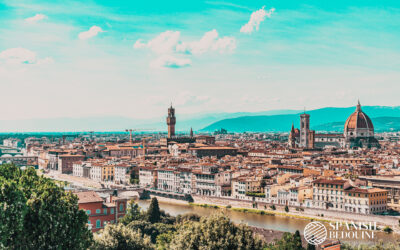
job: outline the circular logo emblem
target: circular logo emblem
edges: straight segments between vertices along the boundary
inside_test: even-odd
[[[322,243],[326,240],[327,236],[327,230],[325,226],[322,223],[315,221],[307,224],[304,230],[304,237],[306,241],[310,244],[314,245],[318,245]]]

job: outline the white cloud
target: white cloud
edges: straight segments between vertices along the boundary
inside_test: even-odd
[[[47,16],[43,14],[36,14],[35,16],[31,17],[25,19],[25,21],[29,23],[33,23],[41,20],[47,19]]]
[[[172,31],[168,30],[166,31],[161,33],[156,37],[151,40],[147,43],[143,43],[141,39],[137,40],[133,47],[136,49],[144,48],[148,48],[154,52],[158,54],[164,54],[171,53],[175,51],[177,45],[179,45],[180,33],[179,31]]]
[[[251,33],[255,30],[258,30],[259,28],[260,23],[265,20],[266,17],[270,18],[272,14],[275,10],[275,8],[271,8],[271,9],[267,11],[264,9],[265,7],[264,5],[262,8],[256,11],[251,14],[250,19],[246,24],[241,27],[240,32],[245,33]]]
[[[221,53],[228,53],[233,52],[236,47],[236,39],[233,37],[224,37],[220,38],[218,33],[215,29],[205,33],[201,39],[197,41],[187,42],[180,41],[181,36],[179,31],[171,31],[169,30],[161,33],[150,41],[146,43],[142,39],[138,39],[133,46],[134,49],[149,49],[159,56],[158,58],[151,62],[151,66],[158,68],[162,67],[177,68],[185,67],[191,65],[191,60],[187,58],[180,58],[176,55],[183,54],[199,55],[213,51]]]
[[[142,39],[138,39],[133,46],[134,49],[139,49],[148,47],[147,46],[147,44],[142,42]]]
[[[191,60],[186,58],[178,58],[171,55],[162,55],[150,63],[150,67],[151,66],[155,68],[165,68],[163,67],[170,68],[179,68],[186,67],[191,65]]]
[[[27,49],[23,48],[13,48],[2,51],[0,54],[0,59],[3,60],[8,63],[15,64],[22,64],[20,63],[28,64],[32,64],[36,63],[37,58],[36,57],[36,53]]]
[[[162,33],[155,38],[148,42],[147,47],[148,47],[155,52],[160,54],[173,52],[173,51],[179,42],[180,35],[180,31],[167,31]]]
[[[36,53],[30,50],[23,48],[11,48],[0,52],[0,62],[3,61],[8,64],[32,64],[43,65],[50,64],[54,63],[54,62],[53,58],[49,57],[43,58],[38,58]]]
[[[185,42],[181,40],[181,35],[179,31],[172,31],[168,30],[161,33],[151,40],[146,42],[139,38],[133,45],[133,49],[148,49],[160,56],[149,64],[151,66],[157,68],[163,67],[176,68],[186,67],[191,65],[191,61],[188,57],[195,55],[200,55],[209,52],[230,53],[234,51],[236,47],[236,39],[233,37],[220,37],[217,31],[214,29],[205,33],[200,40],[196,41]],[[185,54],[185,58],[180,58],[181,54]]]
[[[96,26],[92,26],[88,31],[86,31],[79,33],[79,36],[78,34],[79,39],[84,40],[91,38],[97,35],[99,34],[97,33],[104,32],[100,27]]]
[[[221,53],[232,53],[236,48],[236,39],[232,37],[223,37],[217,40],[216,40],[212,47],[212,49]]]
[[[177,44],[176,49],[177,52],[184,52],[192,54],[197,55],[203,54],[210,51],[216,51],[220,53],[228,53],[233,52],[236,47],[236,39],[233,37],[224,37],[220,38],[218,33],[214,28],[212,31],[206,32],[200,40],[187,43],[181,43]]]

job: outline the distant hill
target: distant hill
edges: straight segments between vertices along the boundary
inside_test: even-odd
[[[292,123],[294,123],[295,127],[299,127],[299,116],[301,112],[296,114],[274,115],[244,116],[228,119],[224,119],[205,127],[200,131],[211,132],[221,128],[227,129],[230,132],[282,132],[289,131]],[[311,129],[314,129],[318,131],[343,131],[344,124],[349,115],[355,111],[355,107],[339,108],[330,107],[307,111],[310,116],[310,121]],[[393,107],[381,106],[363,106],[362,109],[373,121],[376,131],[396,131],[400,130],[400,106]]]

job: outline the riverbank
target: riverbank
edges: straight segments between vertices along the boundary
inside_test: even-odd
[[[381,216],[369,214],[368,215],[343,212],[328,210],[309,208],[290,207],[288,212],[285,211],[285,206],[260,202],[255,203],[250,201],[233,199],[222,197],[215,197],[201,196],[193,195],[194,202],[192,203],[215,205],[247,210],[248,211],[256,210],[260,212],[262,211],[279,216],[283,216],[301,219],[312,220],[316,220],[326,222],[349,221],[370,223],[375,223],[382,228],[388,226],[393,229],[395,233],[400,233],[399,222],[400,217],[390,216]],[[275,210],[270,208],[275,206]]]
[[[302,218],[268,214],[256,209],[252,210],[248,209],[246,211],[242,208],[227,208],[224,206],[219,206],[208,204],[192,204],[179,202],[179,203],[166,199],[160,199],[159,204],[160,208],[170,215],[175,216],[192,213],[202,216],[209,216],[213,214],[222,212],[234,222],[239,224],[242,223],[255,228],[259,228],[262,232],[267,232],[266,236],[269,241],[279,237],[284,232],[294,233],[298,229],[302,235],[304,229],[311,220]],[[400,235],[392,233],[390,234],[378,231],[374,231],[374,237],[362,239],[346,238],[341,237],[341,241],[353,244],[365,244],[372,245],[377,244],[381,241],[395,243]],[[146,210],[150,204],[150,200],[138,200],[137,202],[142,209]],[[329,227],[327,223],[321,222],[325,224],[329,230]],[[354,231],[352,228],[348,231]],[[337,240],[334,236],[332,239]]]
[[[257,203],[257,208],[253,208],[254,204],[251,202],[240,200],[229,199],[229,198],[199,196],[193,195],[194,202],[190,203],[185,201],[156,196],[160,201],[174,204],[209,207],[209,208],[229,210],[232,211],[253,214],[257,214],[269,216],[276,216],[309,221],[332,222],[352,221],[355,222],[375,223],[381,229],[388,226],[393,229],[393,233],[400,234],[399,217],[389,216],[365,215],[341,212],[324,210],[318,209],[306,208],[296,211],[296,207],[290,207],[288,212],[285,211],[285,206],[275,205],[274,204],[275,210],[270,207],[272,204]]]

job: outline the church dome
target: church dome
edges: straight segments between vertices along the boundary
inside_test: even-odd
[[[367,130],[372,132],[373,133],[374,128],[371,119],[361,110],[361,106],[359,102],[358,104],[355,112],[350,115],[346,121],[344,128],[345,133],[350,132],[356,131],[361,130],[359,131]],[[368,133],[364,135],[369,135],[369,133]]]

